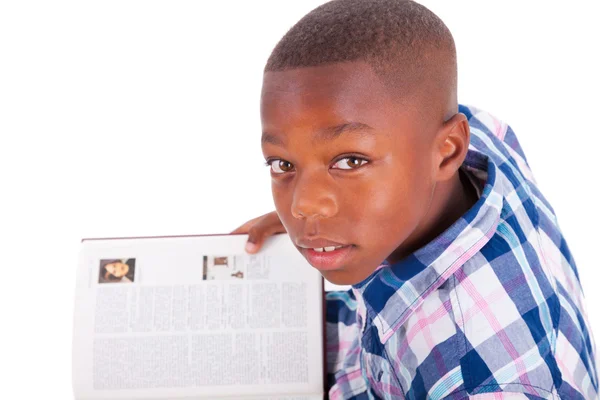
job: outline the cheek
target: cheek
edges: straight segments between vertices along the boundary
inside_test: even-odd
[[[425,213],[430,199],[431,188],[426,175],[412,172],[412,168],[408,169],[392,167],[380,170],[379,176],[360,190],[360,200],[354,203],[354,214],[359,215],[369,233],[369,239],[380,240],[388,235],[398,237],[407,236],[416,226]]]
[[[276,182],[272,182],[272,194],[275,207],[279,217],[283,224],[285,228],[289,231],[289,224],[293,218],[291,214],[291,207],[292,195],[291,190],[285,185]]]
[[[277,212],[281,213],[285,211],[290,208],[290,201],[288,200],[290,197],[289,190],[286,190],[284,185],[277,183],[274,180],[271,185],[273,199]]]

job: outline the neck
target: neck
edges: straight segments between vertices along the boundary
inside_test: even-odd
[[[401,246],[388,257],[387,261],[390,263],[398,262],[426,245],[435,239],[459,219],[475,204],[478,199],[476,192],[466,175],[460,170],[447,182],[439,183],[435,190],[429,210],[423,219],[421,223],[413,233]]]

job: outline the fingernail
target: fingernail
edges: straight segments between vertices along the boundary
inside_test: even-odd
[[[247,242],[245,248],[246,251],[250,253],[253,253],[257,251],[258,247],[256,244],[249,242]]]

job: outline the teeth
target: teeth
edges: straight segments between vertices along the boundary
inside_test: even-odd
[[[313,250],[317,252],[328,252],[333,251],[339,248],[344,247],[340,245],[341,246],[330,246],[322,248],[314,248]]]

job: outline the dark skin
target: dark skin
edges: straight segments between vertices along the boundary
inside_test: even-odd
[[[250,221],[237,229],[235,233],[250,233],[250,252],[256,252],[266,237],[274,233],[286,231],[301,252],[315,240],[328,240],[348,246],[350,250],[342,266],[320,271],[326,279],[335,284],[355,284],[365,279],[385,260],[391,263],[397,262],[433,240],[463,215],[477,200],[476,194],[459,170],[467,152],[470,134],[466,116],[457,112],[455,96],[441,93],[435,100],[431,93],[394,95],[365,62],[351,62],[265,73],[261,101],[261,116],[263,129],[262,148],[265,158],[271,167],[272,190],[276,211]]]

